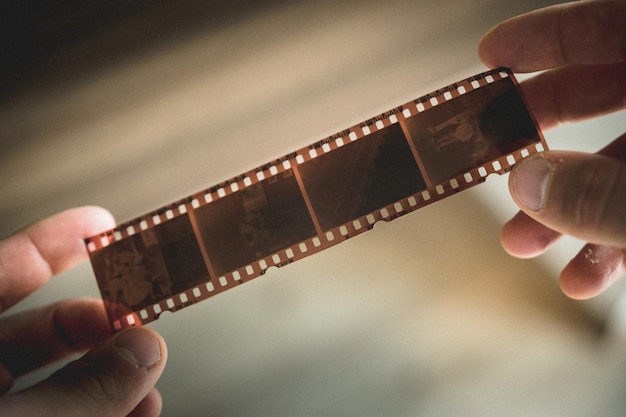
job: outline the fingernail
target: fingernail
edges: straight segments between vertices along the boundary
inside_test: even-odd
[[[161,354],[159,341],[153,335],[149,330],[141,328],[132,328],[121,333],[114,341],[114,346],[120,354],[138,368],[149,368],[156,364],[161,358]]]
[[[533,211],[538,211],[544,208],[552,177],[553,169],[551,162],[547,159],[541,156],[537,156],[528,159],[522,160],[516,170],[513,184],[515,194],[520,203],[527,209]]]

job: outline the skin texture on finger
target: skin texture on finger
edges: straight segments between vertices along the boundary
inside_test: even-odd
[[[624,20],[626,13],[626,2],[619,0],[608,0],[604,1],[584,1],[552,6],[515,17],[499,24],[484,35],[479,44],[479,56],[484,63],[493,68],[503,66],[511,68],[515,72],[530,72],[553,68],[569,64],[602,64],[619,62],[626,59],[626,26]]]
[[[0,362],[11,378],[6,376],[0,380],[0,392],[6,392],[10,387],[13,380],[33,370],[71,354],[85,351],[110,336],[111,332],[103,305],[101,300],[89,299],[73,299],[62,301],[48,306],[1,318],[0,324]]]
[[[604,291],[606,289],[624,274],[626,267],[625,250],[618,248],[587,244],[569,263],[563,270],[560,277],[560,285],[563,292],[570,297],[576,299],[585,299],[593,297]]]
[[[152,392],[156,383],[164,368],[167,358],[167,348],[162,338],[155,332],[146,328],[131,328],[116,334],[105,342],[97,346],[81,358],[71,363],[41,383],[18,393],[8,395],[0,398],[0,416],[9,415],[14,417],[48,415],[107,417],[127,416],[131,413],[148,412],[153,413],[160,410],[160,397]],[[144,403],[138,407],[145,398]]]
[[[513,170],[509,183],[512,197],[527,215],[555,231],[573,236],[592,243],[626,248],[626,222],[624,218],[626,205],[626,165],[618,160],[600,155],[572,152],[548,151],[530,157],[520,162]]]
[[[542,73],[526,81],[521,84],[524,94],[541,129],[545,130],[553,128],[564,122],[581,120],[602,115],[621,110],[626,108],[626,61],[615,64],[589,66],[573,65]]]
[[[38,222],[0,241],[0,312],[5,310],[19,301],[46,282],[54,275],[86,259],[87,255],[83,239],[109,229],[115,226],[114,220],[110,213],[99,207],[81,207],[65,211]]]

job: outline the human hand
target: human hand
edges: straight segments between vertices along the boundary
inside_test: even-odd
[[[517,257],[527,258],[542,254],[564,233],[589,242],[563,270],[560,279],[562,289],[568,296],[578,299],[589,298],[603,291],[624,273],[626,266],[626,133],[596,154],[556,151],[540,153],[519,162],[510,175],[509,186],[513,198],[522,210],[502,228],[501,242],[506,251]],[[513,18],[498,25],[485,35],[479,45],[479,56],[490,67],[506,66],[517,72],[547,71],[522,83],[522,88],[541,129],[549,129],[563,122],[579,120],[626,108],[626,1],[586,1],[553,6]]]
[[[89,299],[70,299],[46,307],[0,318],[0,394],[6,393],[15,379],[39,367],[72,354],[91,348],[82,358],[70,363],[46,380],[25,390],[0,397],[0,416],[152,416],[157,416],[161,409],[161,398],[154,386],[164,368],[167,356],[166,344],[157,333],[146,328],[134,328],[112,335],[101,300]],[[0,242],[0,311],[5,311],[49,280],[52,276],[74,265],[88,256],[82,239],[115,226],[112,216],[101,208],[83,207],[65,211],[28,227]]]

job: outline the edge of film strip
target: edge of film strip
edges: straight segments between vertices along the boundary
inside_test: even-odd
[[[501,68],[475,75],[404,104],[240,175],[119,225],[113,229],[89,238],[85,242],[112,327],[116,331],[126,327],[144,324],[156,320],[164,310],[173,312],[265,274],[270,267],[281,267],[325,249],[373,228],[377,221],[389,221],[483,182],[492,173],[502,174],[511,170],[515,163],[533,153],[547,149],[547,145],[532,115],[528,112],[517,81],[508,69]],[[404,136],[421,176],[415,189],[399,198],[389,196],[378,206],[374,203],[339,220],[327,220],[316,213],[323,204],[316,205],[315,176],[323,165],[313,167],[323,155],[340,154],[342,149],[371,137],[382,138],[392,147],[396,136]],[[211,238],[218,231],[201,211],[235,199],[228,197],[252,194],[241,204],[270,206],[271,183],[288,184],[278,190],[285,194],[292,193],[296,183],[299,188],[304,205],[312,221],[308,231],[284,241],[278,250],[267,249],[251,259],[233,261],[234,268],[218,265],[215,254],[220,250],[211,247]],[[503,141],[485,146],[475,134],[485,127],[476,127],[476,120],[483,118],[490,104],[486,87],[497,84],[507,80],[509,90],[495,93],[498,98],[507,93],[512,86],[523,107],[525,128],[532,130],[534,137]],[[199,255],[207,266],[198,279],[187,275],[175,286],[171,281],[167,290],[156,290],[157,282],[167,280],[169,264],[178,251],[194,248],[199,245]],[[440,172],[429,164],[429,158],[447,161],[463,144],[477,151],[480,163],[467,166],[453,166]],[[181,234],[171,242],[155,231],[177,219],[188,221],[189,235]],[[424,135],[417,140],[421,132],[436,138],[428,147],[421,147]],[[442,114],[453,112],[461,115],[435,117],[434,108],[440,108]],[[160,275],[148,284],[141,275]],[[149,258],[144,253],[155,252],[155,247],[162,252]],[[259,234],[265,230],[251,228],[250,234]],[[482,90],[486,93],[468,98],[471,94]],[[480,115],[471,112],[473,108],[483,111]],[[435,119],[427,121],[426,116],[432,114]],[[171,235],[180,226],[172,226]],[[189,237],[192,230],[196,241]],[[161,264],[149,267],[149,262]],[[421,117],[427,122],[417,123]],[[404,181],[403,176],[395,181]]]

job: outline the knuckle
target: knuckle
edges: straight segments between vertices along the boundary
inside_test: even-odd
[[[107,361],[93,363],[85,358],[81,358],[58,371],[51,377],[51,381],[61,388],[68,400],[76,405],[81,409],[88,409],[93,411],[92,416],[105,416],[110,414],[117,404],[124,401],[125,393],[123,385],[114,371],[115,366],[108,366]]]
[[[101,373],[92,375],[88,373],[77,387],[80,394],[90,402],[104,408],[108,407],[112,404],[119,400],[121,391],[114,375],[110,373]]]

